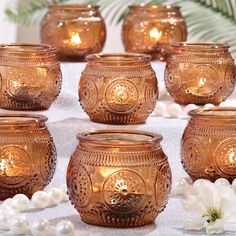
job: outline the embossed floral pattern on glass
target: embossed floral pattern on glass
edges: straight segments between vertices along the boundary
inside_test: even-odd
[[[191,111],[189,114],[191,118],[184,132],[182,140],[181,157],[184,168],[193,180],[201,178],[206,178],[213,181],[221,177],[228,179],[229,181],[233,181],[236,177],[236,108],[229,108],[223,108],[199,109]]]
[[[133,5],[129,7],[129,14],[125,17],[123,25],[123,31],[122,35],[123,43],[127,52],[150,53],[152,57],[160,60],[164,60],[170,55],[171,51],[170,47],[172,43],[177,42],[186,41],[187,34],[185,22],[181,14],[179,7],[173,5],[143,4],[138,5]]]
[[[60,66],[55,53],[55,49],[49,46],[43,45],[17,44],[11,44],[9,45],[0,45],[0,83],[1,87],[0,96],[0,107],[5,109],[14,110],[44,110],[49,108],[60,92],[62,79],[61,76]]]
[[[204,104],[209,103],[218,104],[230,96],[234,89],[236,80],[236,70],[233,58],[231,56],[228,50],[229,46],[224,44],[208,43],[175,43],[173,46],[173,54],[168,58],[165,74],[165,79],[166,87],[169,93],[176,102],[182,104],[194,103],[195,104]]]
[[[22,114],[0,114],[0,200],[12,197],[18,193],[22,193],[30,197],[31,197],[34,192],[41,190],[49,183],[53,176],[56,164],[56,150],[51,136],[46,126],[45,125],[46,117],[40,115]]]
[[[85,56],[92,53],[96,53],[101,52],[105,43],[106,37],[106,28],[105,23],[99,11],[99,7],[92,5],[66,4],[57,4],[49,7],[48,11],[43,20],[41,31],[41,38],[42,42],[48,44],[53,45],[57,49],[60,60],[84,60]]]
[[[167,158],[163,152],[160,143],[162,137],[158,135],[139,131],[119,130],[105,130],[101,131],[97,131],[77,136],[79,143],[74,153],[71,158],[67,171],[67,183],[69,196],[73,205],[79,212],[82,220],[87,223],[103,226],[114,227],[132,227],[145,225],[153,222],[159,213],[163,211],[167,203],[171,185],[171,172]]]
[[[155,106],[158,94],[157,81],[155,73],[152,68],[150,62],[150,56],[143,54],[96,54],[87,56],[88,63],[82,74],[79,85],[79,91],[80,103],[81,105],[92,121],[101,123],[116,124],[133,124],[144,123],[148,116],[153,110]]]

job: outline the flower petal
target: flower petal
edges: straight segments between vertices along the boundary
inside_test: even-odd
[[[206,230],[207,234],[219,234],[223,232],[224,231],[223,222],[222,220],[218,219],[214,222],[213,223],[209,223],[206,227]]]
[[[197,218],[191,218],[186,221],[184,226],[185,230],[200,230],[204,228],[204,224],[205,222],[203,218],[201,217]]]
[[[204,214],[205,210],[205,207],[200,203],[202,202],[198,201],[197,196],[189,194],[187,196],[186,194],[186,199],[182,201],[182,207],[185,211],[194,213],[203,214]]]

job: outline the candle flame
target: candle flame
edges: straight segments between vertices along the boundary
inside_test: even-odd
[[[161,38],[162,34],[162,33],[160,30],[159,32],[157,28],[153,28],[152,31],[151,29],[149,33],[151,40],[157,41]]]
[[[67,44],[74,46],[78,46],[82,43],[80,38],[79,33],[73,32],[72,33],[70,36],[70,39],[64,40],[64,43]]]

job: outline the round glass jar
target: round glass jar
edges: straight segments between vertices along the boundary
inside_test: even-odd
[[[201,104],[212,103],[216,105],[220,103],[230,96],[234,89],[236,80],[235,66],[234,61],[229,52],[229,46],[225,44],[213,43],[187,43],[177,43],[173,44],[173,53],[168,59],[165,72],[165,79],[166,87],[169,93],[176,102],[182,104],[190,104],[188,103]]]
[[[153,58],[156,58],[160,60],[164,60],[170,55],[171,51],[171,43],[177,42],[186,41],[187,34],[186,25],[180,11],[180,7],[174,5],[144,4],[136,5],[129,6],[129,11],[128,15],[124,18],[122,38],[124,46],[126,51],[130,52],[147,53],[151,54]]]
[[[135,227],[153,223],[158,214],[163,211],[167,203],[171,185],[171,172],[167,158],[163,152],[160,143],[162,137],[157,134],[128,130],[102,130],[88,133],[77,136],[79,143],[69,163],[67,171],[67,184],[69,196],[73,205],[79,212],[82,220],[87,223],[97,225],[111,227]]]
[[[0,95],[0,107],[5,109],[14,110],[44,110],[49,108],[60,92],[62,79],[61,76],[60,66],[55,53],[55,49],[50,46],[45,45],[17,44],[11,44],[9,45],[0,45],[0,84],[1,88]]]
[[[34,192],[45,189],[43,188],[48,185],[52,178],[55,170],[56,162],[56,150],[50,133],[45,125],[47,118],[41,115],[25,114],[0,114],[0,200],[13,197],[16,194],[21,193],[31,197]]]
[[[184,168],[193,180],[201,178],[206,178],[213,181],[220,177],[228,179],[229,181],[233,181],[236,177],[236,108],[227,108],[197,109],[189,112],[191,118],[184,132],[182,140],[181,157]]]
[[[133,124],[144,123],[148,116],[154,109],[158,95],[157,79],[154,71],[151,66],[150,61],[151,57],[149,55],[141,54],[94,54],[87,57],[88,62],[85,69],[82,74],[79,84],[79,91],[80,103],[82,107],[89,116],[92,121],[102,123],[123,125],[121,124]]]
[[[67,60],[71,61],[75,60],[79,61],[84,59],[88,54],[101,52],[105,43],[106,37],[106,28],[105,23],[100,13],[98,6],[90,5],[68,4],[56,4],[58,5],[53,5],[48,8],[48,11],[43,20],[41,28],[41,42],[52,45],[57,49],[60,60]]]

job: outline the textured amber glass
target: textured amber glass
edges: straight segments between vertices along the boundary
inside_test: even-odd
[[[234,89],[236,78],[236,70],[233,58],[231,56],[228,50],[229,46],[224,44],[208,43],[177,43],[173,45],[173,54],[168,58],[165,74],[165,78],[166,88],[174,100],[178,103],[185,104],[189,103],[200,104],[212,103],[216,105],[223,101],[230,96]]]
[[[43,45],[17,44],[13,44],[9,45],[0,45],[0,107],[5,109],[14,110],[43,110],[48,109],[59,93],[61,88],[61,75],[60,66],[55,53],[55,49],[49,46]]]
[[[41,190],[49,183],[53,176],[56,164],[56,150],[51,136],[46,126],[45,125],[46,117],[40,115],[22,114],[0,114],[0,200],[12,197],[16,194],[21,193],[31,197],[34,192]]]
[[[182,159],[182,163],[186,171],[194,181],[199,178],[206,178],[213,181],[221,177],[228,179],[229,181],[233,181],[236,177],[236,108],[232,108],[224,108],[200,109],[194,110],[189,113],[191,118],[184,132],[182,140],[182,148],[181,153]]]
[[[162,137],[159,135],[140,131],[122,130],[104,130],[102,131],[97,131],[77,136],[79,143],[74,153],[71,158],[67,171],[67,183],[69,196],[73,205],[79,212],[82,220],[87,223],[103,226],[114,227],[134,227],[153,223],[158,214],[163,211],[167,203],[171,185],[171,172],[167,158],[163,152],[160,143]]]
[[[70,60],[68,61],[77,60],[84,60],[85,56],[92,53],[96,53],[101,52],[105,43],[106,35],[106,27],[103,19],[99,11],[99,7],[90,5],[68,4],[59,5],[53,5],[49,7],[48,11],[43,20],[41,31],[41,38],[42,42],[48,44],[53,45],[57,49],[60,60]]]
[[[170,55],[171,51],[170,45],[174,42],[186,41],[187,34],[185,22],[181,14],[179,7],[172,5],[164,5],[150,4],[146,5],[143,4],[139,5],[133,5],[129,7],[129,14],[125,17],[123,25],[123,35],[122,33],[123,42],[126,51],[131,52],[147,53],[151,54],[153,58],[156,58],[160,60],[164,60]]]
[[[158,94],[157,81],[155,73],[152,68],[150,62],[150,56],[143,54],[95,54],[87,57],[88,63],[82,74],[79,85],[79,91],[80,103],[81,105],[92,121],[101,123],[116,124],[133,124],[144,123],[148,116],[153,110],[155,106]]]

